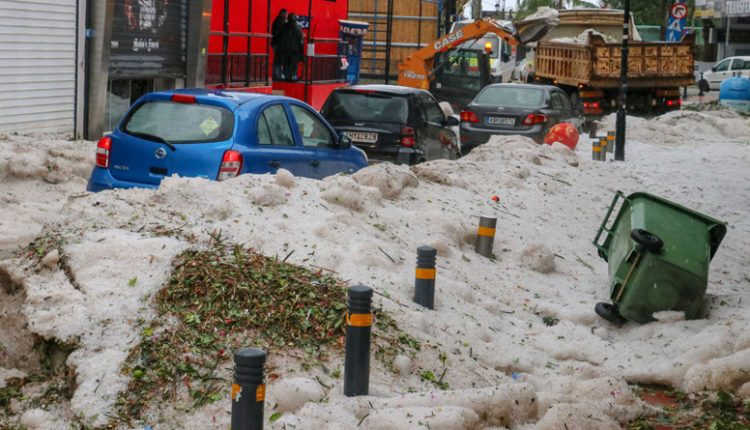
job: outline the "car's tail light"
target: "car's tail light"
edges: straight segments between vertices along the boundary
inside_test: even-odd
[[[671,107],[676,107],[681,105],[681,100],[679,99],[671,99],[666,101],[666,106]]]
[[[175,94],[170,98],[173,102],[189,104],[193,104],[196,103],[196,97],[192,95],[184,94]]]
[[[583,105],[584,109],[595,110],[601,109],[600,108],[600,103],[598,102],[584,102]]]
[[[479,119],[475,112],[469,111],[462,111],[460,114],[460,121],[462,122],[479,123]]]
[[[404,126],[401,131],[401,135],[400,144],[405,147],[414,147],[416,139],[415,131],[412,127],[408,127]]]
[[[105,136],[100,139],[97,144],[96,155],[96,167],[108,168],[109,164],[109,158],[112,142],[110,136]]]
[[[530,114],[526,116],[522,122],[522,124],[527,125],[532,125],[546,123],[548,118],[544,115],[540,114]]]
[[[235,177],[240,173],[243,161],[242,155],[238,152],[233,150],[226,150],[224,153],[217,180],[221,181]]]

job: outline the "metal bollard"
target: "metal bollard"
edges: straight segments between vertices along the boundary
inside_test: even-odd
[[[607,152],[612,153],[614,152],[615,143],[616,139],[616,133],[613,131],[609,131],[607,134],[607,142],[608,140],[607,148]]]
[[[592,160],[599,161],[600,159],[600,155],[601,147],[600,145],[601,139],[599,138],[593,142],[592,145]]]
[[[599,161],[606,161],[606,156],[608,149],[608,143],[609,143],[606,137],[601,137],[600,140],[599,144],[600,148],[599,155]]]
[[[235,366],[234,373],[234,381],[231,392],[232,405],[231,414],[231,430],[263,430],[264,402],[265,398],[264,367],[266,356],[265,351],[253,348],[244,348],[235,352],[234,359]]]
[[[492,251],[493,251],[494,239],[496,228],[497,218],[495,218],[480,216],[479,225],[475,245],[475,251],[485,257],[490,258],[493,256]]]
[[[352,396],[367,395],[369,391],[370,353],[370,344],[372,320],[371,306],[373,290],[365,285],[357,285],[348,289],[348,311],[346,317],[346,340],[344,382],[344,396]]]
[[[420,246],[417,250],[417,263],[415,281],[415,292],[414,301],[419,304],[429,309],[434,309],[435,282],[436,274],[435,264],[437,249],[427,246]]]

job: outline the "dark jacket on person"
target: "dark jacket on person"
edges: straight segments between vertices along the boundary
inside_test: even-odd
[[[302,38],[303,36],[302,32],[295,20],[290,19],[284,25],[278,39],[277,49],[282,51],[289,56],[292,61],[298,62],[302,60],[303,48]]]
[[[278,46],[280,36],[286,23],[285,22],[285,17],[280,14],[275,18],[272,24],[271,35],[272,35],[271,42],[271,46],[275,48]]]

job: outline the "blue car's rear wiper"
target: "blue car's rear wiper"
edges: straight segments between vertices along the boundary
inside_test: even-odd
[[[156,141],[164,144],[168,146],[172,151],[176,151],[176,147],[165,139],[159,136],[153,135],[147,133],[127,131],[128,134],[148,140]]]

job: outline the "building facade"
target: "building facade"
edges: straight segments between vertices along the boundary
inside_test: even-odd
[[[113,128],[133,101],[147,91],[188,86],[201,86],[203,82],[211,0],[0,0],[0,131],[24,131],[67,133],[77,138],[96,139]]]

